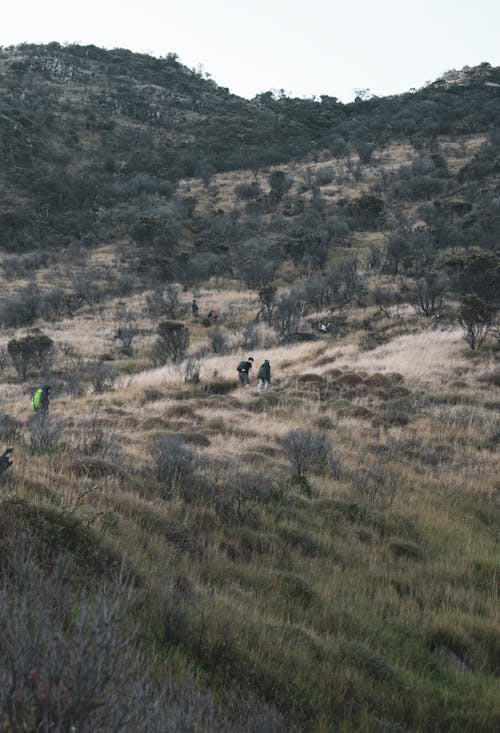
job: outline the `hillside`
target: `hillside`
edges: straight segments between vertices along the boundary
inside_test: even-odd
[[[156,198],[165,206],[180,179],[197,175],[207,182],[214,173],[225,170],[252,169],[317,155],[343,156],[352,148],[367,162],[375,147],[398,140],[418,145],[440,136],[456,137],[490,132],[500,113],[500,96],[495,85],[500,79],[500,71],[486,64],[468,71],[455,84],[439,81],[417,92],[388,98],[374,98],[344,105],[329,96],[318,100],[275,98],[271,93],[260,95],[250,102],[237,97],[204,76],[181,65],[173,53],[162,60],[120,49],[106,51],[96,47],[64,46],[55,43],[47,46],[26,45],[0,50],[0,138],[2,206],[0,212],[0,241],[3,247],[17,252],[30,249],[35,242],[45,248],[67,246],[69,241],[87,245],[117,239],[117,229],[143,214],[140,200]]]
[[[0,449],[13,448],[11,467],[0,461],[0,729],[148,733],[207,731],[225,733],[442,732],[494,733],[500,726],[498,589],[499,493],[499,332],[500,70],[486,65],[447,74],[421,91],[342,105],[333,99],[297,100],[265,93],[249,103],[170,57],[157,59],[127,51],[53,44],[0,50],[0,268]],[[52,395],[48,412],[31,412],[33,389],[50,383]],[[255,358],[250,387],[238,387],[237,363],[251,355]],[[265,358],[271,362],[271,383],[266,391],[257,389],[256,372]]]

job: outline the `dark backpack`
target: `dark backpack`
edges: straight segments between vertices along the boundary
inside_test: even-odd
[[[238,373],[245,372],[249,371],[248,370],[248,362],[244,361],[241,361],[238,365],[237,369]]]

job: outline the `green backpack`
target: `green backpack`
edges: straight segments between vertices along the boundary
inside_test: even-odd
[[[37,411],[41,406],[41,400],[43,392],[43,388],[38,388],[35,392],[33,396],[31,405],[33,411]]]

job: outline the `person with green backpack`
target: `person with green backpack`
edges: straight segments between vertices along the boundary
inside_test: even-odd
[[[35,412],[48,410],[50,401],[50,385],[46,385],[42,387],[37,389],[34,394],[31,402],[32,410]]]

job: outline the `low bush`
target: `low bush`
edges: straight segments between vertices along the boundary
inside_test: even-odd
[[[388,545],[393,554],[397,557],[404,557],[410,559],[419,561],[424,559],[425,555],[423,548],[413,541],[396,537],[394,537],[387,540]]]
[[[333,446],[327,434],[323,432],[314,431],[305,429],[297,429],[289,431],[285,434],[281,441],[282,448],[292,464],[296,476],[300,478],[304,477],[308,471],[320,472],[331,468],[331,463],[334,456]]]
[[[192,480],[198,464],[197,454],[185,445],[180,437],[173,435],[166,435],[157,439],[151,447],[151,452],[155,468],[157,480],[161,488],[161,493],[164,498],[170,498],[187,487],[188,483]]]

